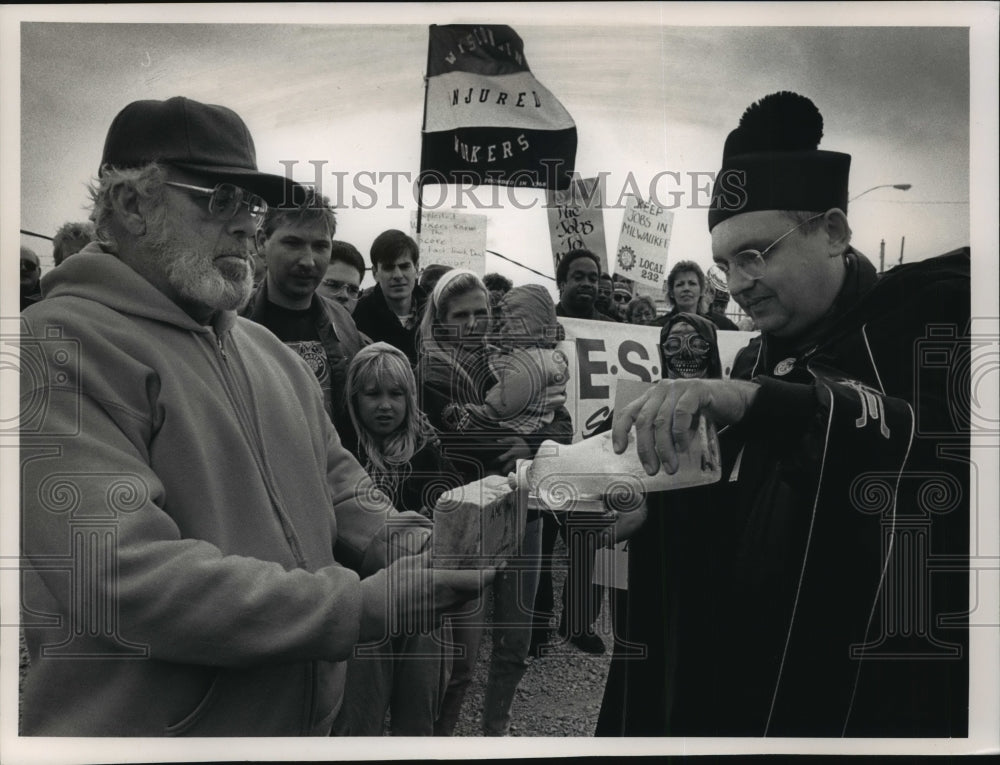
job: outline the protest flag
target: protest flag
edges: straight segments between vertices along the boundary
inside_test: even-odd
[[[493,184],[565,190],[573,173],[577,143],[575,122],[560,102],[535,79],[528,66],[521,38],[507,25],[431,25],[430,30],[424,124],[421,151],[421,183]]]

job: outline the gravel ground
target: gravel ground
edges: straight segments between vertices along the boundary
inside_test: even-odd
[[[605,642],[607,653],[597,656],[585,653],[570,645],[564,644],[557,648],[555,653],[529,660],[530,664],[517,690],[511,712],[511,736],[530,737],[593,737],[611,659],[612,633],[607,594],[595,630]],[[467,694],[455,732],[456,736],[482,736],[481,713],[493,638],[487,631],[483,636],[471,686]],[[555,599],[560,605],[565,571],[556,571],[553,576]],[[554,554],[565,555],[562,539],[558,537]]]

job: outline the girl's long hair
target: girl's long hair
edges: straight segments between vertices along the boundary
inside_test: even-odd
[[[405,477],[402,473],[408,471],[408,463],[427,443],[435,440],[435,431],[418,405],[415,379],[407,358],[400,350],[385,342],[377,342],[363,348],[356,353],[349,366],[346,380],[349,414],[358,437],[359,447],[367,457],[366,470],[379,486],[383,486],[386,482],[396,484]],[[406,412],[403,423],[396,431],[385,438],[380,447],[359,419],[357,400],[367,385],[372,383],[383,388],[398,386],[405,392]]]

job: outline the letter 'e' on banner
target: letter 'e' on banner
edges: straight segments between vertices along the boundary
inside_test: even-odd
[[[644,202],[635,195],[629,195],[621,229],[616,256],[615,274],[627,277],[637,283],[660,289],[666,278],[668,249],[673,223],[673,212],[652,202]]]

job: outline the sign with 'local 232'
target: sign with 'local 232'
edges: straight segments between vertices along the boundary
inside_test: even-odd
[[[572,417],[575,441],[590,435],[612,414],[617,383],[619,379],[652,382],[661,380],[662,372],[659,351],[660,327],[586,320],[561,317],[558,322],[564,327],[566,339],[557,346],[567,357],[570,376],[567,386],[567,409]],[[757,332],[719,331],[717,335],[723,376],[728,378],[736,354],[756,336]]]
[[[625,276],[637,283],[660,288],[666,277],[667,254],[673,223],[673,212],[652,202],[644,202],[637,196],[630,194],[625,211],[617,249],[615,271],[616,275]]]

